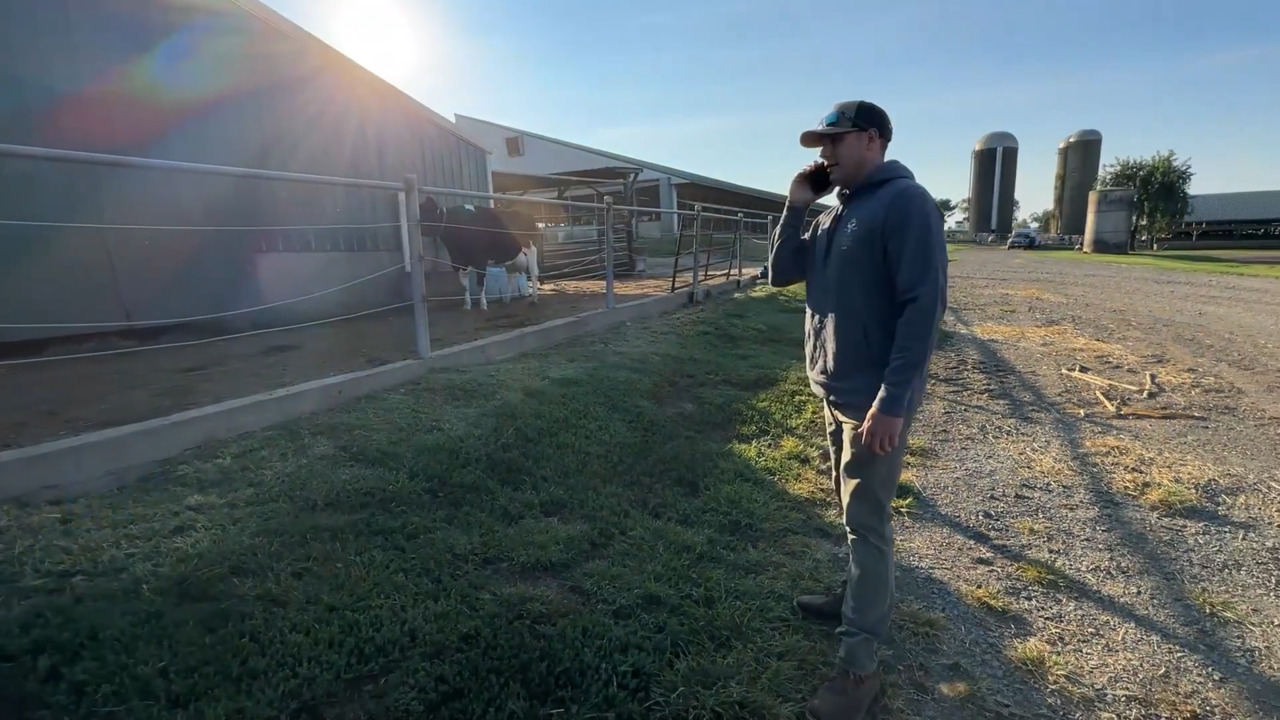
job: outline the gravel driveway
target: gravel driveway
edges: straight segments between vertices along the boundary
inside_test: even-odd
[[[908,461],[919,495],[904,502],[898,522],[901,609],[890,664],[900,667],[892,698],[901,718],[1055,717],[1080,718],[1280,718],[1280,282],[1264,278],[1188,273],[1087,262],[1048,253],[1017,253],[974,247],[955,253],[947,333],[933,366],[931,390]],[[1182,419],[1115,418],[1095,392],[1123,409],[1159,410],[1196,417]],[[1138,390],[1094,384],[1062,372],[1078,363],[1088,374],[1129,385]],[[1145,393],[1149,371],[1156,384]]]

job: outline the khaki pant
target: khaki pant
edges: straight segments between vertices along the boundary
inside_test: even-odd
[[[824,400],[824,412],[831,456],[833,486],[842,506],[850,550],[847,583],[840,627],[836,632],[839,639],[838,662],[847,670],[862,675],[877,669],[876,647],[887,639],[894,597],[894,552],[891,502],[896,494],[910,427],[918,406],[909,408],[898,443],[891,453],[877,456],[862,444],[859,433],[867,409],[850,412]]]

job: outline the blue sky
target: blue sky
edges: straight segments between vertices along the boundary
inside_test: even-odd
[[[1060,0],[908,0],[875,4],[801,0],[267,0],[276,10],[374,68],[437,112],[466,114],[781,193],[795,170],[813,157],[796,139],[839,99],[870,99],[886,107],[896,126],[890,155],[907,164],[934,195],[960,198],[967,194],[969,153],[976,139],[990,130],[1009,130],[1021,143],[1016,193],[1025,213],[1050,206],[1057,143],[1078,128],[1096,128],[1104,134],[1103,160],[1173,149],[1193,161],[1193,193],[1280,188],[1280,4],[1243,0]]]

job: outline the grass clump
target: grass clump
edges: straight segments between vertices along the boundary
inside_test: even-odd
[[[831,637],[791,618],[791,595],[829,573],[831,489],[820,456],[822,421],[799,364],[802,300],[797,291],[759,291],[488,367],[444,371],[341,409],[188,456],[159,473],[160,481],[62,505],[0,509],[0,569],[5,625],[0,631],[0,699],[23,717],[399,718],[584,717],[641,718],[793,718],[830,665]]]
[[[1087,689],[1072,672],[1066,660],[1055,652],[1047,643],[1037,638],[1011,644],[1006,651],[1006,656],[1012,664],[1029,673],[1044,685],[1066,695],[1081,699],[1088,695]]]
[[[1015,572],[1021,579],[1031,584],[1044,588],[1058,588],[1067,585],[1067,577],[1060,569],[1048,562],[1037,560],[1028,560],[1015,565]]]
[[[946,625],[945,618],[940,614],[909,603],[900,603],[894,611],[895,618],[902,632],[909,637],[924,640],[932,640],[938,638]]]
[[[1016,643],[1009,647],[1007,654],[1013,664],[1031,673],[1042,680],[1049,680],[1064,675],[1066,671],[1066,665],[1064,661],[1053,653],[1048,644],[1040,640],[1033,639]]]
[[[918,506],[922,495],[919,488],[911,477],[905,471],[898,483],[894,497],[890,503],[893,514],[900,517],[904,517],[919,512]]]
[[[1207,588],[1195,588],[1190,591],[1189,596],[1192,602],[1202,614],[1220,621],[1235,623],[1244,623],[1246,619],[1245,614],[1238,603]]]
[[[1211,476],[1212,469],[1202,464],[1164,453],[1149,451],[1131,440],[1115,437],[1104,437],[1087,440],[1085,445],[1096,461],[1107,473],[1111,485],[1121,492],[1136,499],[1147,508],[1162,514],[1182,514],[1199,505],[1203,499],[1196,488]]]
[[[1013,527],[1021,534],[1027,536],[1039,536],[1044,534],[1047,530],[1045,523],[1039,521],[1028,519],[1024,519],[1016,521]]]
[[[997,588],[986,586],[965,586],[960,588],[959,595],[964,602],[974,607],[1002,614],[1010,612],[1011,607],[1008,601]]]

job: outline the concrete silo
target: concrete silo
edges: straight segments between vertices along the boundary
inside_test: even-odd
[[[976,234],[988,233],[1007,236],[1012,233],[1017,165],[1018,141],[1010,132],[996,131],[983,136],[976,144],[971,157],[971,178],[969,198],[970,231]]]
[[[1083,235],[1085,230],[1090,193],[1100,171],[1102,136],[1098,130],[1087,129],[1078,131],[1065,139],[1059,144],[1054,186],[1053,210],[1056,221],[1054,231],[1062,235]]]
[[[1107,188],[1091,191],[1088,196],[1087,218],[1083,241],[1083,252],[1103,254],[1127,254],[1129,250],[1129,242],[1132,230],[1136,192],[1132,189],[1124,188]]]

